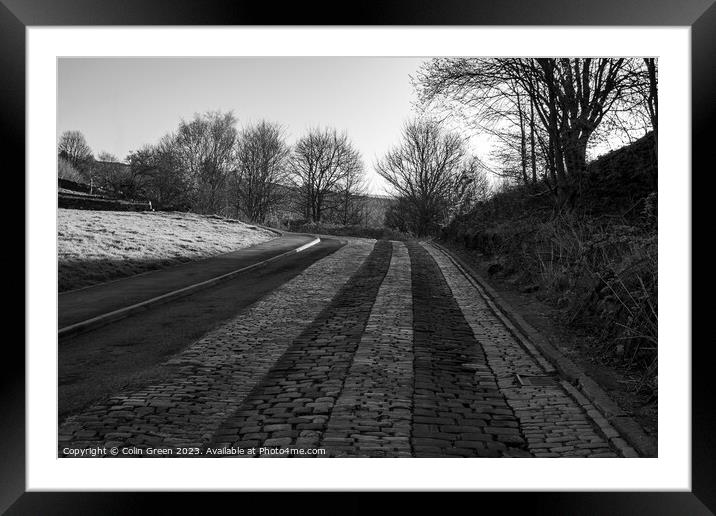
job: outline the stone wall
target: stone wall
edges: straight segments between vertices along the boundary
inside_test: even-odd
[[[128,201],[91,196],[75,195],[64,193],[58,193],[58,208],[111,211],[152,211],[152,207],[151,202],[146,201],[142,202],[138,201]]]

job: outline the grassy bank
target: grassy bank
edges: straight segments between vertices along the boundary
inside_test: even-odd
[[[646,139],[594,162],[589,169],[578,205],[568,213],[555,213],[553,198],[545,185],[511,188],[478,205],[471,213],[455,221],[443,231],[442,238],[452,246],[457,246],[485,265],[489,277],[509,282],[517,292],[532,293],[559,311],[562,324],[586,336],[590,358],[601,363],[639,373],[639,380],[630,386],[633,390],[657,397],[658,306],[657,255],[657,194],[655,190],[656,164],[650,161],[650,141]]]
[[[274,233],[234,220],[220,217],[174,212],[125,212],[58,209],[58,288],[60,292],[70,290],[188,261],[202,258],[257,244],[275,237]]]

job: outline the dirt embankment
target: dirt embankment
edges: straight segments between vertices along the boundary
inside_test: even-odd
[[[658,202],[656,187],[657,168],[653,134],[590,164],[577,205],[569,212],[556,213],[553,198],[545,184],[513,188],[499,193],[447,227],[441,235],[443,242],[473,265],[533,325],[598,381],[625,410],[632,413],[652,435],[656,435],[658,348],[657,206]]]

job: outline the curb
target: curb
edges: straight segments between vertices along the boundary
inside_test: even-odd
[[[487,295],[488,300],[497,308],[496,312],[508,329],[545,369],[547,373],[558,372],[572,388],[568,390],[583,407],[587,401],[602,413],[604,421],[594,420],[605,433],[606,437],[619,449],[629,448],[618,437],[610,435],[609,426],[613,426],[643,457],[658,457],[658,450],[653,438],[647,435],[637,421],[622,410],[596,382],[585,373],[570,359],[564,355],[556,348],[505,301],[474,269],[437,242],[431,240],[430,244],[443,252],[470,276]],[[585,399],[579,399],[580,392]],[[625,450],[628,457],[629,451]]]
[[[203,289],[217,284],[232,278],[241,273],[258,268],[292,254],[298,253],[321,242],[318,236],[312,235],[314,239],[298,247],[267,259],[204,281],[175,290],[138,303],[67,326],[58,330],[58,339],[85,332],[124,318],[139,311],[186,296]]]

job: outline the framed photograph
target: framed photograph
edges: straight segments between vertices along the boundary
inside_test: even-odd
[[[468,491],[490,500],[528,491],[514,499],[540,514],[710,514],[716,505],[708,351],[691,340],[692,168],[711,148],[716,10],[709,0],[654,6],[643,0],[582,5],[558,1],[504,4],[393,2],[380,7],[356,6],[353,19],[333,17],[316,5],[282,11],[225,2],[130,3],[3,1],[0,12],[4,73],[2,98],[6,149],[25,171],[25,347],[3,379],[2,509],[11,514],[63,514],[78,502],[96,512],[129,510],[134,502],[127,492],[208,491]]]

